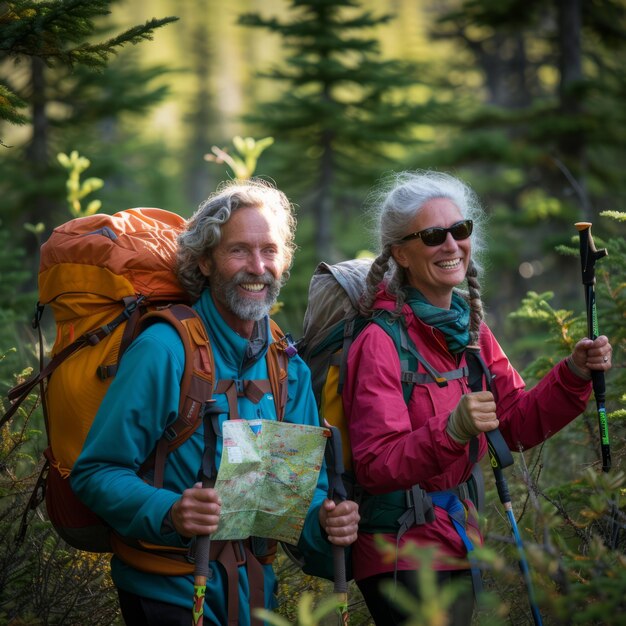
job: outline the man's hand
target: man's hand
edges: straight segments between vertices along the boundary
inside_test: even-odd
[[[356,541],[358,530],[358,525],[360,518],[358,511],[358,503],[348,500],[338,503],[329,499],[325,499],[319,511],[319,521],[321,526],[327,534],[329,542],[335,545],[342,546],[347,546]]]
[[[499,423],[496,413],[496,404],[492,393],[488,391],[480,391],[463,395],[454,411],[450,414],[446,429],[449,435],[458,443],[465,444],[474,436],[482,432],[491,431],[498,427]]]
[[[218,526],[221,507],[221,500],[217,492],[211,488],[203,488],[201,483],[196,483],[193,488],[185,490],[180,499],[175,502],[171,509],[172,522],[175,529],[181,536],[189,538],[198,535],[208,535],[214,533]]]

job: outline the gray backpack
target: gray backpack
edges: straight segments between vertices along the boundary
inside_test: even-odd
[[[314,393],[319,407],[323,401],[322,392],[327,382],[330,367],[336,367],[340,369],[337,380],[338,387],[334,391],[340,393],[343,380],[343,362],[353,339],[364,326],[366,322],[359,317],[357,305],[365,284],[365,279],[372,263],[372,259],[352,259],[332,265],[323,262],[318,265],[310,282],[307,307],[303,324],[303,336],[298,342],[298,352],[311,368]]]

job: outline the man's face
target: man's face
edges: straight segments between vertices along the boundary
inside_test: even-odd
[[[250,336],[255,321],[265,316],[276,301],[280,290],[282,275],[286,268],[283,240],[276,225],[276,218],[264,208],[241,208],[236,210],[222,228],[220,244],[212,251],[211,258],[203,259],[200,264],[200,271],[209,278],[211,290],[217,309],[225,320],[235,331],[244,336]]]

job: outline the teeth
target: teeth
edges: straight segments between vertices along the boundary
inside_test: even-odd
[[[248,291],[255,292],[259,292],[263,290],[265,286],[265,284],[261,283],[246,283],[244,284],[240,284],[240,286],[244,289]]]
[[[456,260],[446,261],[442,261],[437,263],[438,266],[444,269],[452,269],[457,267],[461,264],[459,259],[454,259]]]

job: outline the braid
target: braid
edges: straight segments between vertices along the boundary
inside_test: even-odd
[[[371,317],[372,313],[372,308],[375,300],[378,287],[382,281],[389,267],[389,262],[391,255],[391,246],[387,244],[379,256],[375,258],[366,277],[365,286],[364,291],[359,304],[360,313],[365,317]]]
[[[480,326],[484,316],[482,301],[480,295],[480,284],[477,279],[478,272],[476,266],[472,260],[470,260],[466,274],[466,278],[468,286],[469,294],[468,298],[470,307],[470,344],[474,345],[478,345],[479,338]]]
[[[407,279],[406,272],[404,268],[394,263],[395,269],[389,282],[387,288],[388,292],[394,295],[396,300],[396,305],[392,314],[392,318],[395,319],[400,317],[402,308],[404,305],[406,300],[407,294],[405,287]]]

